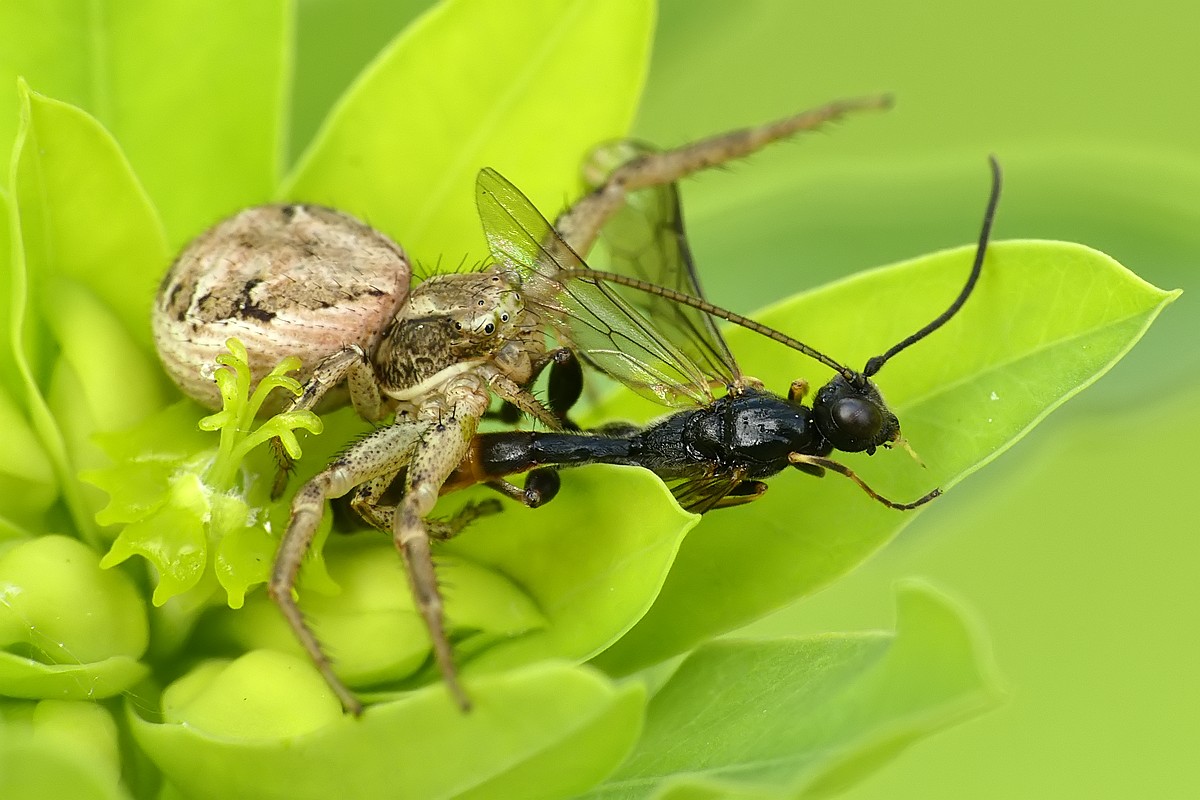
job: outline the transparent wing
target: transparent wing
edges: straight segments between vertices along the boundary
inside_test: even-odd
[[[535,307],[555,329],[556,336],[586,361],[648,398],[670,406],[705,405],[712,401],[711,376],[657,330],[655,325],[609,286],[586,278],[564,277],[561,272],[587,267],[521,192],[492,169],[483,169],[477,177],[477,206],[491,253],[504,270],[520,285],[527,305]]]
[[[672,183],[640,190],[629,195],[625,203],[601,228],[598,246],[599,254],[592,260],[600,268],[659,285],[699,298],[704,297],[687,241],[677,185]],[[713,316],[654,294],[624,287],[614,287],[615,291],[646,318],[654,320],[657,330],[710,377],[719,379],[726,386],[735,383],[740,376],[736,361],[719,331]],[[593,164],[607,172],[634,158],[652,152],[651,148],[632,141],[619,141],[597,151],[592,158]]]

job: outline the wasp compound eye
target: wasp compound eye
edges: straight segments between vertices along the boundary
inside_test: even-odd
[[[814,419],[821,434],[837,449],[844,452],[874,452],[877,447],[894,440],[899,436],[899,421],[889,409],[873,383],[865,379],[860,382],[838,375],[818,392],[813,408]]]
[[[831,410],[831,418],[838,431],[854,440],[872,441],[883,426],[884,420],[881,410],[868,401],[860,398],[845,398],[836,402]]]

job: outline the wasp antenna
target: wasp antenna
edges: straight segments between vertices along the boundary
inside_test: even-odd
[[[863,375],[869,377],[877,373],[885,363],[898,353],[932,333],[943,325],[959,311],[975,287],[982,268],[991,231],[1001,192],[1002,182],[1001,170],[995,155],[988,155],[992,174],[992,187],[985,213],[972,269],[966,283],[958,296],[944,312],[920,330],[904,339],[883,354],[869,359],[863,371]]]
[[[617,273],[585,268],[561,270],[563,277],[586,279],[620,285],[663,297],[673,302],[692,307],[710,315],[751,330],[788,347],[803,353],[841,374],[851,381],[856,373],[808,345],[775,329],[697,297],[666,287]]]

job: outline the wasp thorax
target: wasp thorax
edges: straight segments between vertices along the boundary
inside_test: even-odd
[[[849,380],[844,375],[837,375],[817,392],[813,405],[813,416],[818,429],[836,449],[846,452],[865,451],[872,455],[877,447],[897,440],[900,435],[899,421],[887,406],[878,389],[870,380],[858,374]]]

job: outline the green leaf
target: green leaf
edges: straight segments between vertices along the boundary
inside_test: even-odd
[[[0,516],[0,545],[3,545],[6,541],[30,538],[34,535],[33,531],[25,527],[21,524],[4,516]]]
[[[99,301],[86,289],[70,281],[54,281],[50,293],[55,299],[43,315],[59,344],[61,352],[51,377],[47,401],[58,423],[70,462],[77,472],[109,466],[110,461],[95,441],[97,433],[127,429],[161,408],[164,402],[164,384],[161,367],[140,348],[109,308]],[[87,508],[93,513],[104,505],[103,494],[85,486],[83,492]]]
[[[246,3],[233,0],[194,0],[146,4],[63,0],[59,2],[0,5],[0,52],[6,53],[0,71],[0,98],[9,109],[16,76],[22,76],[39,89],[85,109],[118,137],[160,210],[175,248],[219,216],[269,197],[276,183],[284,146],[284,126],[291,55],[291,3],[286,0]],[[15,138],[6,114],[0,114],[0,148],[6,149]]]
[[[575,185],[582,153],[597,142],[624,135],[633,116],[647,61],[654,8],[644,0],[593,3],[582,0],[541,0],[513,5],[456,1],[437,5],[399,35],[346,92],[280,192],[279,196],[325,203],[357,215],[395,237],[415,257],[430,263],[444,255],[455,261],[463,253],[485,254],[471,188],[478,169],[492,165],[511,178],[539,207],[551,213],[561,205],[566,188]]]
[[[123,572],[102,570],[96,553],[78,541],[64,536],[47,535],[8,547],[0,557],[0,596],[6,599],[0,607],[0,646],[7,648],[19,646],[26,651],[39,654],[51,663],[85,663],[113,656],[138,657],[145,650],[148,636],[144,606],[133,584]],[[87,614],[76,617],[62,614],[62,609],[87,609]]]
[[[0,285],[3,289],[0,299],[0,429],[6,433],[0,439],[0,516],[8,533],[20,525],[28,525],[35,530],[40,527],[40,516],[58,496],[57,464],[42,444],[41,432],[55,429],[43,405],[32,415],[26,415],[26,409],[37,394],[28,378],[28,365],[24,358],[22,343],[27,340],[28,296],[23,254],[19,249],[19,217],[9,196],[0,190]]]
[[[304,0],[295,6],[295,66],[291,83],[299,89],[292,96],[289,164],[306,148],[334,103],[368,63],[386,46],[396,32],[403,29],[433,4],[433,0]]]
[[[19,237],[14,241],[13,230],[19,222],[10,196],[5,191],[0,191],[0,286],[3,290],[4,297],[0,299],[0,387],[17,397],[24,394],[24,383],[16,349],[21,337],[20,328],[27,312],[27,292],[23,258],[19,257],[16,249]]]
[[[79,394],[72,406],[60,406],[54,410],[61,422],[74,413],[84,416],[92,423],[85,432],[89,438],[97,431],[114,431],[130,427],[165,405],[165,384],[160,363],[150,356],[114,313],[112,307],[103,302],[89,290],[72,281],[60,280],[48,286],[51,299],[43,315],[61,349],[60,368],[69,369],[75,377]],[[138,317],[145,318],[145,308],[139,306]],[[138,328],[144,326],[144,319],[140,319]]]
[[[952,601],[916,582],[898,588],[896,633],[827,634],[803,638],[760,641],[723,640],[706,644],[688,656],[648,705],[646,729],[633,753],[610,778],[584,796],[592,798],[784,798],[822,796],[859,779],[912,742],[995,705],[998,695],[989,651]]]
[[[114,311],[149,357],[151,345],[146,302],[154,293],[169,256],[157,215],[115,140],[95,119],[73,106],[23,89],[21,98],[27,109],[27,123],[13,167],[13,192],[19,209],[26,267],[35,309],[53,311],[58,303],[53,278],[68,278],[85,286]]]
[[[906,437],[928,465],[926,470],[897,450],[842,458],[877,490],[893,499],[912,500],[934,487],[950,487],[1017,441],[1048,413],[1100,377],[1134,345],[1161,310],[1178,295],[1155,289],[1108,257],[1081,245],[1050,242],[1004,242],[992,246],[976,292],[950,324],[890,361],[875,379],[899,417]],[[748,506],[708,515],[687,540],[655,606],[629,635],[595,661],[604,668],[620,675],[686,650],[707,637],[736,627],[834,580],[892,538],[912,516],[877,505],[841,476],[831,475],[818,482],[799,473],[778,476],[764,498]],[[932,255],[855,276],[788,301],[756,317],[793,335],[844,363],[859,365],[919,328],[948,305],[968,273],[972,250],[966,248]],[[732,330],[728,338],[745,371],[779,391],[803,375],[817,385],[826,378],[825,369],[760,337]],[[604,407],[604,419],[619,418],[639,409],[627,396]]]
[[[97,426],[117,425],[157,401],[157,370],[151,367],[151,344],[144,303],[153,291],[167,254],[158,220],[113,138],[93,119],[72,106],[37,95],[20,85],[21,119],[12,165],[13,202],[9,211],[13,300],[10,334],[15,366],[23,384],[20,393],[33,427],[54,469],[77,528],[90,539],[94,532],[89,505],[74,480],[89,435],[87,414],[72,419],[72,449],[45,401],[53,358],[52,340],[38,311],[64,323],[57,326],[68,361],[77,369],[65,380],[83,389],[91,402],[109,393],[115,365],[128,361],[128,405],[119,420],[94,420]],[[125,332],[111,330],[106,313],[92,313],[97,307],[72,288],[78,282],[114,310]],[[69,305],[89,311],[84,319],[63,321],[56,311]],[[97,341],[114,345],[115,351],[96,354]],[[90,320],[101,326],[93,335],[81,326]]]
[[[5,432],[0,438],[0,513],[15,521],[33,524],[57,496],[57,486],[52,466],[35,434],[15,401],[0,386],[0,431]]]
[[[335,700],[307,661],[258,651],[224,668],[213,667],[171,707],[169,723],[153,724],[131,713],[133,735],[169,779],[192,794],[215,797],[254,796],[264,798],[331,797],[352,786],[355,798],[564,797],[587,789],[615,766],[632,745],[640,728],[643,693],[637,685],[616,688],[590,669],[548,663],[468,682],[476,708],[463,715],[441,685],[432,686],[392,703],[370,707],[361,719],[342,716]]]

